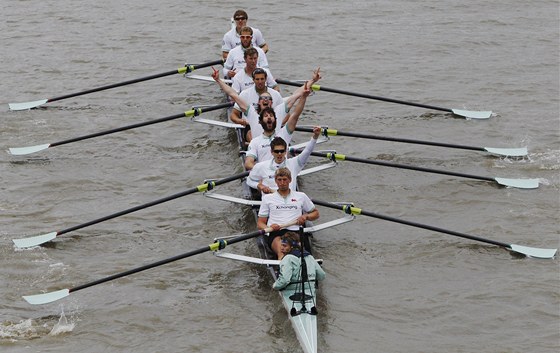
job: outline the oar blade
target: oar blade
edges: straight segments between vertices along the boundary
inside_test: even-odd
[[[9,151],[11,155],[25,155],[35,153],[46,149],[50,147],[50,144],[44,144],[40,145],[24,147],[9,148]]]
[[[536,258],[551,259],[556,255],[557,249],[552,249],[536,248],[524,246],[513,244],[511,244],[509,249],[515,252],[523,254],[530,257]]]
[[[12,239],[16,247],[21,248],[25,248],[34,247],[55,239],[57,235],[57,232],[53,232],[49,233],[33,237],[16,239]]]
[[[525,189],[534,189],[539,187],[539,180],[537,179],[520,179],[500,178],[495,178],[495,179],[498,184],[510,187]]]
[[[29,102],[17,103],[9,103],[9,109],[15,111],[24,110],[28,110],[42,105],[48,102],[48,99],[45,99],[41,100]]]
[[[511,157],[522,157],[527,156],[528,152],[528,151],[527,147],[519,148],[500,148],[484,147],[484,150],[492,154]]]
[[[453,113],[453,114],[471,119],[487,119],[491,117],[492,113],[492,111],[472,111],[455,109],[451,109]]]
[[[69,289],[65,289],[52,292],[34,295],[22,296],[24,300],[25,300],[30,304],[34,305],[38,305],[50,303],[61,299],[69,295],[70,291]]]

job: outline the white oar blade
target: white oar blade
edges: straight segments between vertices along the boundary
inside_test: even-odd
[[[558,249],[551,249],[535,248],[511,244],[510,249],[515,252],[523,254],[530,257],[537,258],[550,259],[554,257]]]
[[[28,303],[34,305],[38,305],[50,303],[56,301],[65,297],[69,295],[69,289],[65,289],[61,290],[47,293],[34,295],[22,296]]]
[[[57,232],[52,232],[50,233],[49,233],[33,237],[16,239],[13,239],[14,244],[19,248],[27,248],[37,246],[52,240],[56,238],[57,234]]]
[[[519,179],[499,178],[495,178],[496,182],[497,182],[501,185],[507,186],[510,187],[526,189],[534,189],[539,187],[539,180],[537,179]]]
[[[10,154],[15,155],[25,155],[30,154],[44,150],[50,147],[50,144],[42,144],[44,145],[40,145],[24,147],[9,148],[9,150]]]
[[[492,113],[492,111],[471,111],[455,109],[451,109],[453,113],[453,114],[461,116],[472,119],[487,119],[491,117]]]
[[[48,102],[47,98],[42,100],[34,101],[30,102],[16,103],[9,103],[9,109],[12,110],[16,111],[21,110],[26,110],[30,109],[35,108]]]
[[[527,147],[519,148],[501,148],[483,147],[485,148],[483,149],[492,154],[505,156],[512,157],[520,157],[527,156],[528,152]]]

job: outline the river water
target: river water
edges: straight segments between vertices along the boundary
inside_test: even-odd
[[[180,113],[196,105],[221,103],[222,95],[212,83],[184,79],[177,75],[59,101],[31,111],[9,111],[7,103],[39,100],[162,72],[219,59],[222,34],[229,28],[228,19],[238,7],[248,10],[250,24],[261,29],[270,47],[268,58],[275,77],[305,80],[318,65],[323,73],[322,86],[451,108],[494,111],[489,120],[467,120],[439,111],[324,92],[309,97],[300,125],[321,124],[343,131],[487,147],[529,147],[528,158],[498,158],[481,152],[335,136],[321,147],[351,156],[491,177],[539,178],[540,188],[529,190],[502,187],[491,182],[343,161],[334,169],[300,178],[302,189],[317,200],[350,201],[365,210],[511,244],[543,248],[559,247],[560,146],[559,89],[559,1],[365,1],[249,2],[160,0],[152,2],[3,0],[0,27],[2,39],[1,91],[0,216],[0,351],[5,352],[296,352],[302,351],[265,269],[204,254],[71,293],[69,297],[51,304],[32,306],[20,296],[69,288],[208,245],[215,237],[250,232],[257,227],[246,207],[209,199],[197,193],[62,235],[43,247],[16,251],[11,239],[58,231],[195,187],[208,178],[221,178],[241,172],[233,131],[182,119],[56,147],[29,156],[10,156],[8,148],[48,143]],[[323,259],[327,278],[321,285],[319,304],[319,352],[557,352],[560,348],[560,269],[558,259],[542,260],[521,257],[489,244],[360,215],[353,222],[315,234],[315,254]],[[229,246],[231,252],[256,256],[257,246],[251,241]],[[220,186],[220,193],[241,196],[239,181]],[[340,216],[340,212],[320,207],[323,222]],[[210,112],[203,117],[223,120],[224,112]],[[295,141],[307,140],[308,135],[296,133]]]

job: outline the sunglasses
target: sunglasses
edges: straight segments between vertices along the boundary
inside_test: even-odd
[[[236,22],[237,21],[247,20],[247,18],[245,17],[236,17],[234,18]]]
[[[285,152],[286,150],[284,149],[280,149],[282,150],[273,150],[273,153],[277,153],[280,154]]]
[[[244,38],[242,39],[248,38],[252,38],[252,36],[250,35],[241,35],[240,38]]]
[[[272,103],[272,97],[270,96],[259,96],[259,99],[262,100],[267,101],[271,101]]]

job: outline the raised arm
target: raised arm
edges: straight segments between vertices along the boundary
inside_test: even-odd
[[[301,114],[303,111],[306,101],[306,100],[309,95],[311,91],[307,89],[302,92],[302,93],[301,97],[298,102],[293,112],[288,113],[288,118],[286,123],[286,127],[288,131],[290,134],[294,132],[296,128],[297,123]],[[307,86],[307,82],[306,84],[303,86]]]
[[[322,78],[320,74],[320,67],[317,68],[317,69],[313,71],[313,75],[311,79],[306,82],[303,86],[297,88],[292,95],[287,98],[286,103],[286,104],[288,111],[301,96],[305,90],[311,90],[313,84],[317,82]]]
[[[302,153],[297,156],[299,165],[301,166],[305,165],[306,162],[314,148],[318,138],[321,132],[321,127],[316,125],[313,129],[313,135],[310,141],[306,146]]]
[[[234,102],[238,104],[238,105],[242,111],[246,111],[248,108],[248,104],[245,100],[241,98],[237,92],[233,88],[228,85],[222,80],[220,79],[219,75],[219,71],[215,69],[212,67],[213,72],[212,74],[212,78],[216,81],[219,86]]]

